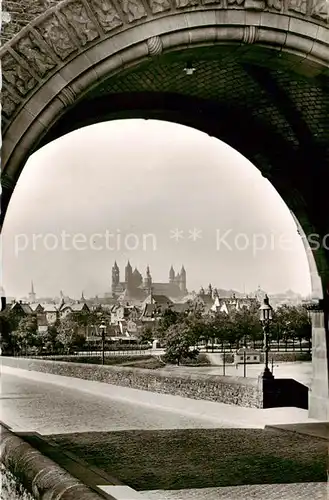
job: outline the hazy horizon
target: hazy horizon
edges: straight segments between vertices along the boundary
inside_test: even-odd
[[[171,123],[148,120],[123,120],[94,125],[74,132],[46,146],[32,155],[22,173],[12,198],[3,227],[3,285],[8,296],[27,296],[33,279],[36,296],[58,296],[60,290],[73,297],[102,295],[110,291],[112,265],[116,259],[120,268],[122,282],[127,259],[144,274],[149,264],[154,282],[167,282],[171,264],[178,272],[184,263],[187,274],[187,289],[197,291],[211,283],[215,287],[249,293],[260,287],[270,293],[280,293],[290,289],[305,296],[311,292],[309,271],[305,250],[290,212],[274,188],[251,163],[227,145],[196,130]],[[264,248],[255,251],[255,240],[258,245],[266,240]],[[228,245],[221,240],[226,232]]]

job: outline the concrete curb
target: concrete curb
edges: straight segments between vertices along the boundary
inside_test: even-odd
[[[280,424],[278,425],[265,425],[265,430],[268,429],[277,431],[285,433],[291,433],[304,436],[313,437],[316,439],[319,439],[328,442],[329,440],[329,433],[328,435],[324,435],[323,433],[315,431],[309,431],[302,428],[298,428],[298,424],[297,424],[293,427],[289,427],[289,425]],[[315,429],[317,424],[314,424]]]
[[[112,500],[133,500],[141,498],[140,494],[131,488],[115,481],[110,484],[103,484],[109,481],[99,476],[101,484],[93,487],[89,487],[55,462],[49,458],[45,456],[37,449],[32,446],[26,441],[14,433],[4,424],[0,422],[1,442],[1,462],[14,476],[18,478],[27,490],[37,499],[46,498],[50,500],[99,500],[103,499]],[[83,461],[72,460],[74,466],[80,465],[80,476],[84,465]],[[31,436],[42,438],[33,432]],[[44,444],[48,444],[44,439]]]

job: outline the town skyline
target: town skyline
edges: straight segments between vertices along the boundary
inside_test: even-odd
[[[106,290],[99,291],[98,293],[88,295],[88,294],[84,288],[79,293],[71,295],[66,293],[64,289],[60,289],[56,295],[48,295],[42,291],[42,287],[39,287],[32,278],[26,293],[20,296],[15,296],[5,293],[10,297],[14,298],[16,300],[28,299],[29,292],[35,293],[37,300],[46,298],[59,299],[61,295],[68,296],[72,299],[79,301],[83,297],[86,299],[98,297],[103,298],[109,295],[112,291],[111,286]],[[189,289],[187,281],[188,294],[196,293],[197,295],[203,288],[206,292],[210,284],[213,290],[221,290],[228,293],[231,292],[247,296],[254,296],[259,290],[273,296],[295,295],[304,298],[308,296],[308,294],[304,295],[292,289],[266,291],[260,285],[255,289],[251,290],[232,288],[224,288],[213,283],[212,282],[200,284],[199,289]],[[158,282],[165,282],[165,279],[161,279],[161,277],[156,277]],[[122,265],[122,278],[124,278],[124,273],[125,265]],[[133,269],[137,268],[139,270],[138,264],[137,266],[132,265]],[[128,260],[127,262],[133,263]],[[171,265],[171,267],[176,267]],[[187,272],[188,277],[188,269]]]

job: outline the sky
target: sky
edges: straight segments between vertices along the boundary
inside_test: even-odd
[[[116,259],[124,278],[124,267],[128,260],[144,274],[148,264],[154,282],[167,282],[171,264],[177,272],[184,265],[187,276],[187,289],[196,291],[210,283],[215,287],[251,293],[259,286],[270,294],[291,289],[304,295],[310,294],[310,275],[305,251],[294,221],[286,205],[273,187],[249,161],[224,143],[192,128],[170,123],[151,120],[120,120],[93,125],[73,132],[47,145],[32,155],[22,172],[7,212],[2,235],[3,259],[3,285],[8,296],[22,297],[28,294],[32,279],[38,297],[58,296],[60,290],[72,297],[101,295],[110,291],[112,265]]]

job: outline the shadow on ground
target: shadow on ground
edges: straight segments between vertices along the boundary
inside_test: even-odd
[[[199,488],[229,486],[248,484],[269,484],[311,482],[325,482],[327,478],[328,443],[315,437],[282,432],[271,429],[193,429],[181,430],[95,432],[46,436],[47,440],[60,446],[63,450],[68,451],[110,474],[137,490]]]

